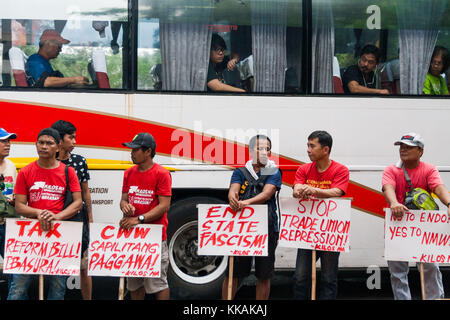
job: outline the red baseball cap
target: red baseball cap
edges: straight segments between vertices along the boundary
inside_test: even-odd
[[[46,29],[48,30],[44,30],[40,38],[40,41],[51,40],[56,41],[62,44],[66,44],[70,43],[70,41],[61,37],[61,36],[56,30],[52,29]]]

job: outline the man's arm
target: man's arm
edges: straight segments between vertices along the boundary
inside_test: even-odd
[[[213,91],[217,91],[236,92],[247,92],[243,89],[238,88],[222,83],[220,80],[216,79],[212,79],[214,80],[210,80],[207,84],[209,88]]]
[[[88,215],[88,220],[91,224],[93,222],[92,207],[92,202],[90,190],[88,186],[88,181],[85,181],[81,183],[82,195],[82,200],[84,201]]]
[[[327,198],[340,197],[345,194],[344,193],[341,189],[337,188],[325,189],[316,188],[305,184],[295,184],[293,190],[293,195],[295,198],[308,199],[312,196],[314,196],[317,198]]]
[[[390,94],[388,90],[386,89],[380,89],[368,88],[359,84],[357,81],[353,80],[352,80],[347,85],[350,92],[353,93],[373,94],[383,94],[387,95]]]
[[[144,222],[148,223],[159,219],[166,212],[170,209],[171,196],[158,196],[159,204],[149,211],[147,213],[143,214],[144,218]],[[129,229],[140,223],[137,217],[123,217],[119,223],[120,227],[125,229]]]
[[[433,192],[437,195],[441,202],[446,206],[447,206],[448,215],[450,216],[450,208],[448,205],[449,202],[450,204],[450,195],[445,185],[441,184],[436,187],[435,188]]]
[[[60,78],[62,77],[54,77],[50,76],[45,79],[44,83],[44,87],[63,87],[74,84],[75,85],[87,85],[89,81],[86,77],[82,76],[66,77]]]
[[[37,219],[42,210],[40,209],[33,208],[27,205],[28,201],[27,200],[27,195],[17,194],[15,196],[15,207],[16,213],[22,216],[29,218],[35,218]]]
[[[120,208],[124,215],[125,216],[133,216],[135,211],[135,210],[134,206],[129,203],[128,197],[128,193],[122,193],[122,195],[120,203]]]
[[[243,200],[238,200],[237,205],[235,206],[231,206],[231,201],[230,203],[230,207],[235,211],[243,209],[245,206],[257,204],[263,204],[270,200],[275,193],[277,189],[275,185],[269,184],[268,183],[264,185],[262,192],[257,195],[256,196],[249,199]]]
[[[393,186],[389,184],[385,184],[382,189],[384,196],[390,207],[393,216],[398,218],[402,218],[404,213],[409,210],[406,206],[398,202],[396,195],[394,186]]]

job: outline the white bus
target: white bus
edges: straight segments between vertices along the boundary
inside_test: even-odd
[[[450,47],[450,3],[446,0],[405,1],[341,0],[154,0],[40,1],[4,0],[0,12],[0,51],[2,56],[0,86],[1,126],[19,136],[12,144],[10,158],[19,169],[37,158],[34,144],[38,132],[59,119],[69,120],[77,127],[77,153],[87,158],[91,176],[89,183],[93,200],[94,222],[118,222],[121,216],[119,208],[123,171],[132,165],[129,150],[121,145],[139,132],[148,131],[154,136],[157,144],[155,161],[172,171],[173,193],[168,232],[170,252],[169,284],[178,298],[218,298],[227,262],[225,257],[197,256],[196,203],[226,203],[232,169],[244,165],[248,157],[248,139],[256,133],[268,134],[273,143],[274,159],[283,171],[283,184],[280,196],[291,196],[295,172],[299,165],[309,161],[306,151],[307,137],[313,130],[327,130],[334,139],[331,158],[349,167],[351,182],[346,196],[352,198],[351,252],[341,254],[340,267],[365,271],[371,265],[385,267],[384,250],[384,198],[381,192],[381,175],[385,166],[398,162],[398,150],[392,143],[408,132],[418,132],[426,139],[423,160],[437,165],[446,184],[450,187],[450,153],[446,145],[449,137],[450,101],[447,96],[429,96],[422,94],[423,84],[435,45]],[[51,61],[53,68],[66,76],[84,75],[91,80],[88,86],[59,88],[37,87],[27,80],[26,60],[37,51],[41,32],[46,29],[55,29],[71,43],[63,46],[60,55]],[[379,87],[389,90],[389,95],[343,94],[341,76],[346,68],[357,63],[360,48],[369,43],[380,48],[381,58],[373,79]],[[239,55],[237,86],[244,89],[245,93],[212,92],[207,85],[211,38],[218,33],[226,43],[226,55]],[[277,248],[275,265],[278,270],[295,268],[296,250]]]

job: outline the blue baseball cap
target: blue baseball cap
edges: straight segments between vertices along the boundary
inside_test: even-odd
[[[16,139],[17,137],[18,136],[14,133],[8,133],[5,129],[1,128],[0,129],[0,140],[12,139]]]

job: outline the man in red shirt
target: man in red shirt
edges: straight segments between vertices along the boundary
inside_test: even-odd
[[[45,128],[39,134],[36,144],[37,152],[39,157],[37,161],[31,163],[19,171],[14,191],[15,195],[15,205],[16,211],[19,215],[34,219],[39,219],[43,231],[49,230],[53,222],[59,220],[68,220],[80,210],[82,205],[80,185],[76,174],[74,168],[69,168],[68,174],[69,178],[69,186],[73,196],[73,202],[64,209],[65,196],[66,190],[65,165],[56,159],[56,155],[59,150],[60,144],[60,136],[58,132],[51,128]],[[8,296],[8,300],[23,300],[28,298],[27,291],[31,283],[32,277],[25,274],[13,274],[10,289]],[[66,276],[52,276],[49,280],[49,287],[48,300],[64,300]]]
[[[167,279],[167,271],[169,263],[167,241],[166,243],[167,234],[166,234],[168,222],[167,217],[167,212],[170,208],[171,194],[171,176],[169,171],[153,161],[155,154],[156,144],[153,136],[148,133],[138,133],[131,142],[122,144],[132,149],[131,154],[132,162],[137,165],[126,170],[124,175],[120,207],[124,215],[120,222],[120,227],[126,229],[131,228],[141,223],[163,224],[161,256],[161,278],[137,278],[131,277],[127,278],[127,287],[133,300],[143,300],[146,293],[151,294],[155,293],[158,300],[168,300],[170,295]]]
[[[293,189],[293,196],[300,199],[341,197],[346,193],[349,181],[349,171],[345,166],[330,159],[330,153],[332,146],[332,136],[325,131],[314,131],[308,138],[307,148],[308,156],[312,162],[299,167],[296,173]],[[321,259],[321,279],[319,289],[319,299],[336,299],[337,293],[337,281],[339,252],[323,251],[317,251],[317,257]],[[294,293],[294,299],[309,299],[311,288],[312,250],[299,249],[297,254],[295,278],[293,289]]]
[[[405,205],[405,195],[409,188],[403,169],[404,168],[410,178],[412,186],[424,189],[430,193],[434,192],[446,207],[450,217],[450,195],[440,176],[439,172],[434,165],[420,161],[424,151],[424,141],[420,135],[416,133],[407,133],[399,140],[393,144],[400,146],[399,150],[400,160],[396,165],[389,166],[384,170],[382,178],[382,190],[393,215],[398,218],[402,218],[405,212],[409,210]],[[404,261],[388,261],[388,265],[391,277],[391,284],[395,300],[411,300],[411,295],[408,281],[409,263]],[[424,278],[426,285],[426,295],[427,299],[438,299],[444,297],[444,289],[442,281],[442,276],[437,263],[423,263]]]

